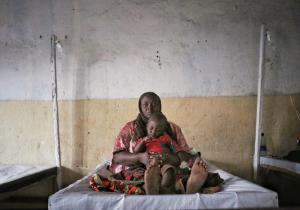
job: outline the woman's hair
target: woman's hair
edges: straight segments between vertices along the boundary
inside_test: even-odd
[[[159,112],[161,112],[161,101],[159,96],[153,92],[144,92],[140,97],[138,103],[139,113],[135,121],[136,122],[136,126],[134,132],[133,140],[135,141],[140,138],[147,136],[146,123],[147,125],[148,119],[144,114],[143,114],[141,106],[141,100],[145,97],[147,97],[152,98],[152,99],[158,107]],[[177,139],[176,135],[172,130],[170,125],[168,121],[167,123],[167,132],[171,137],[172,139],[176,141]]]

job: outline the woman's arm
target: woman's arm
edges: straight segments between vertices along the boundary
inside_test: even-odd
[[[139,163],[141,163],[145,165],[148,165],[149,156],[147,152],[139,153],[132,153],[125,151],[121,151],[116,153],[113,155],[113,163],[117,164],[121,164],[127,166],[133,165]]]
[[[181,149],[181,151],[187,151],[187,152],[191,151],[192,148],[188,145],[184,135],[183,134],[181,128],[179,126],[172,122],[169,122],[171,127],[172,131],[176,133],[177,141],[176,141],[177,143]]]
[[[134,128],[135,126],[134,121],[131,121],[126,124],[121,130],[115,141],[113,152],[112,164],[115,165],[123,165],[128,166],[140,163],[146,164],[148,161],[148,154],[146,153],[133,153],[129,152],[130,150],[130,142],[132,141],[134,133]]]
[[[145,165],[146,166],[148,166],[150,159],[157,159],[161,164],[168,163],[175,166],[179,166],[180,162],[179,159],[176,154],[167,153],[165,154],[148,154],[147,152],[137,153],[132,153],[124,151],[120,151],[122,152],[115,153],[113,157],[113,163],[117,164],[121,164],[127,166],[133,165],[139,163],[141,163]]]
[[[180,161],[184,161],[188,162],[190,158],[191,158],[194,156],[189,153],[184,151],[179,151],[177,154],[180,160]]]

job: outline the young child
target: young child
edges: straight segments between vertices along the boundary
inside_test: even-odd
[[[155,153],[163,155],[165,153],[176,153],[179,158],[181,162],[180,167],[176,169],[173,165],[166,163],[164,165],[160,165],[160,163],[152,162],[147,167],[144,178],[145,180],[145,186],[144,186],[146,194],[172,194],[177,193],[175,189],[176,179],[176,175],[178,171],[181,174],[190,174],[195,159],[201,159],[201,153],[199,152],[194,155],[181,151],[176,141],[175,141],[167,134],[169,129],[171,129],[166,126],[168,125],[166,117],[161,113],[153,113],[149,119],[146,127],[147,129],[147,136],[143,138],[138,139],[137,144],[134,149],[135,153],[148,151],[147,152],[151,153]],[[223,181],[217,173],[212,173],[208,172],[202,184],[200,182],[194,185],[203,185],[199,192],[206,193],[212,193],[217,192],[221,190],[220,185]],[[183,179],[184,185],[186,185],[187,180]],[[186,193],[189,193],[189,189],[187,189]]]
[[[167,119],[161,112],[152,114],[148,121],[146,128],[147,128],[147,136],[143,138],[138,139],[137,144],[134,149],[134,153],[142,152],[155,153],[159,154],[170,153],[174,153],[178,152],[178,146],[176,142],[167,134],[168,126]],[[154,161],[150,162],[145,173],[145,188],[146,194],[170,194],[175,193],[176,171],[175,167],[173,165],[166,163],[163,165]]]

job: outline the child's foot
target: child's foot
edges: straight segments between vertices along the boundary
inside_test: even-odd
[[[161,184],[160,168],[157,166],[150,166],[145,172],[145,177],[144,175],[145,182],[145,186],[144,184],[146,194],[148,195],[159,194],[160,182]]]
[[[186,193],[189,194],[195,193],[199,192],[205,181],[208,175],[208,170],[207,172],[206,164],[199,158],[197,158],[194,163],[191,170],[191,173],[187,182],[187,188]]]

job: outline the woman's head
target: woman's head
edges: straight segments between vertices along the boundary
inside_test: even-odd
[[[150,116],[155,112],[160,112],[161,110],[161,101],[158,95],[153,92],[145,92],[140,96],[138,104],[139,109],[139,113],[136,120],[135,119],[136,125],[136,127],[134,131],[134,135],[133,139],[136,140],[139,138],[144,137],[148,134],[147,133],[146,125]]]
[[[144,93],[140,96],[138,104],[140,113],[135,121],[136,125],[134,132],[134,135],[133,139],[136,140],[143,137],[147,136],[147,132],[146,125],[148,121],[148,120],[153,113],[161,112],[161,101],[159,96],[153,92],[148,92]],[[167,123],[167,132],[175,141],[177,140],[176,133],[173,132],[171,128],[170,123]]]
[[[153,92],[146,92],[140,96],[138,105],[140,113],[148,120],[151,115],[152,114],[156,112],[161,112],[161,101],[159,96]]]

